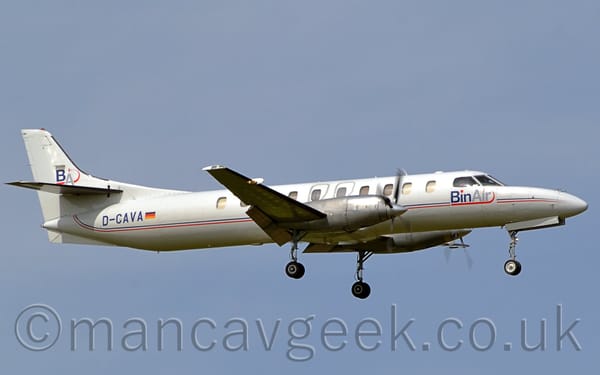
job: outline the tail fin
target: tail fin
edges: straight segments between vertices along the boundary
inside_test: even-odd
[[[76,185],[94,187],[104,186],[106,180],[91,176],[79,169],[49,132],[43,129],[25,129],[21,131],[29,159],[33,177],[36,182],[53,183],[61,185]]]
[[[102,188],[106,189],[108,180],[101,179],[87,174],[77,167],[50,133],[43,129],[25,129],[21,131],[32,171],[34,182],[43,185],[59,187],[64,186],[62,193],[69,187],[95,188]],[[69,206],[62,195],[53,193],[46,189],[37,189],[44,221],[48,221],[67,214]],[[35,188],[36,187],[21,185],[25,187]]]

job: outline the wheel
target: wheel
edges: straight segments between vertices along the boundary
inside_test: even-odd
[[[505,262],[504,267],[504,271],[508,274],[512,276],[514,276],[518,275],[521,271],[522,267],[520,263],[520,262],[517,261],[512,259],[510,259]]]
[[[514,273],[515,276],[519,274],[520,274],[522,267],[520,262],[516,261],[515,261],[517,265],[517,267]]]
[[[286,265],[285,270],[287,276],[291,278],[298,279],[302,278],[305,272],[305,270],[304,266],[300,263],[296,261],[291,261]]]
[[[370,285],[366,283],[361,281],[356,281],[352,286],[352,294],[356,297],[362,299],[363,299],[367,298],[370,294],[371,290]]]

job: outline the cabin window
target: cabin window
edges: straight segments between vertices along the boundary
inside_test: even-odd
[[[347,188],[345,187],[339,187],[336,193],[336,198],[343,197],[345,197],[347,192]]]
[[[391,184],[387,184],[384,186],[383,193],[386,196],[391,196],[393,192],[393,185]]]
[[[453,186],[456,187],[463,187],[478,186],[479,184],[473,177],[469,176],[465,177],[459,177],[455,179],[454,178]]]
[[[288,194],[288,197],[292,199],[297,200],[298,194],[298,192],[297,191],[293,191]]]
[[[412,187],[412,183],[408,182],[406,183],[404,183],[402,187],[402,193],[403,195],[407,195],[411,193]]]
[[[312,191],[311,196],[311,201],[316,201],[320,199],[321,195],[321,189],[316,189]]]
[[[227,198],[225,197],[219,197],[216,203],[216,208],[219,209],[224,209],[226,205]]]
[[[359,195],[368,195],[369,193],[369,186],[362,186],[359,191]]]
[[[425,189],[427,193],[431,193],[435,191],[436,183],[435,179],[430,181],[428,181],[426,185],[426,189]]]

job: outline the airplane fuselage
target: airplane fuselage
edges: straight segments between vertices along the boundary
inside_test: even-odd
[[[270,243],[272,239],[245,214],[248,208],[228,190],[203,192],[161,191],[154,196],[137,199],[122,199],[127,197],[115,197],[115,203],[103,208],[48,221],[43,225],[48,230],[95,240],[103,243],[149,250],[163,251]],[[538,188],[495,185],[455,186],[455,181],[459,178],[486,174],[480,172],[463,171],[410,175],[404,178],[399,204],[408,210],[397,218],[351,232],[325,233],[309,233],[303,240],[308,242],[333,243],[346,242],[351,244],[369,241],[383,235],[398,233],[424,232],[498,226],[538,219],[553,218],[559,223],[567,217],[578,213],[584,203],[578,198],[562,191]],[[394,187],[395,177],[321,182],[274,186],[274,190],[303,202],[330,199],[340,195],[353,196],[377,194],[390,195]],[[112,187],[117,188],[122,187],[116,183]]]

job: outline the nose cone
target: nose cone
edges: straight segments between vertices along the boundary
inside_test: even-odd
[[[588,208],[588,204],[583,200],[573,195],[566,193],[561,193],[559,198],[560,206],[561,213],[566,217],[574,216],[579,214],[583,212]]]

